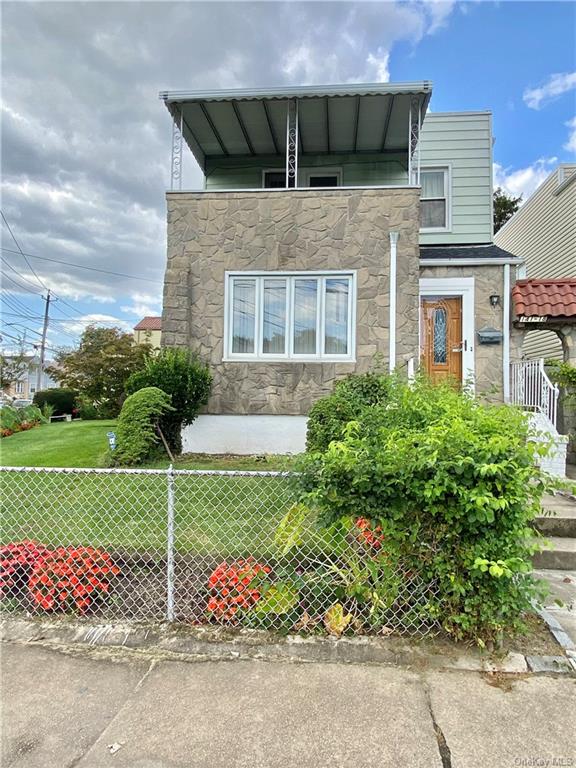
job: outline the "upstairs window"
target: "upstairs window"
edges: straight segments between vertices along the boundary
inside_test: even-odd
[[[286,175],[284,171],[264,171],[263,176],[263,188],[285,188],[286,184]]]
[[[448,230],[449,224],[448,168],[435,168],[433,169],[421,169],[421,230]]]
[[[228,274],[227,282],[225,360],[311,360],[350,361],[354,359],[355,278],[353,273],[328,272],[324,273],[296,273],[291,275],[271,272],[251,275],[242,273]]]

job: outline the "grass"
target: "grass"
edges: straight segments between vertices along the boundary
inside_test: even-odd
[[[0,441],[0,458],[3,466],[68,467],[101,467],[108,447],[107,432],[114,429],[116,423],[113,419],[105,421],[88,421],[56,422],[15,434]]]
[[[31,538],[51,546],[81,544],[119,550],[166,553],[167,477],[151,475],[84,475],[17,473],[8,471],[2,476],[1,543]],[[179,551],[228,557],[262,553],[272,550],[275,528],[291,503],[290,488],[284,478],[183,476],[177,478],[175,514],[177,547]],[[106,433],[114,429],[116,421],[79,421],[46,425],[2,439],[0,446],[2,466],[14,466],[85,468],[105,466],[108,442]],[[189,455],[177,458],[176,469],[286,470],[290,465],[290,458],[281,456],[262,457]],[[153,468],[168,468],[169,458],[160,458],[146,466]]]
[[[2,477],[2,512],[1,543],[31,538],[51,546],[82,544],[114,550],[149,553],[163,557],[166,550],[167,478],[161,475],[90,475],[18,473],[7,470]],[[273,548],[276,527],[291,503],[289,483],[283,478],[249,477],[179,476],[175,483],[175,536],[178,551],[227,557],[263,553]]]
[[[105,466],[108,447],[107,431],[115,431],[116,420],[90,421],[57,422],[13,435],[0,441],[0,462],[4,466],[65,467],[74,468],[100,467]],[[285,456],[215,456],[200,454],[177,456],[174,466],[178,469],[271,470],[287,470],[292,463],[290,458]],[[169,457],[162,456],[159,450],[159,458],[144,465],[149,468],[167,468],[170,463]]]

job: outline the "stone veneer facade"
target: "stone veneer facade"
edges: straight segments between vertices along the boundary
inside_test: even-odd
[[[371,369],[377,359],[388,365],[390,231],[399,233],[397,252],[397,365],[402,366],[418,354],[418,260],[419,189],[398,187],[393,189],[267,190],[244,192],[168,193],[168,257],[164,288],[162,345],[191,348],[208,364],[215,380],[206,413],[306,415],[314,401],[331,391],[335,378]],[[317,271],[330,269],[357,270],[356,339],[356,363],[290,362],[223,362],[225,271]]]

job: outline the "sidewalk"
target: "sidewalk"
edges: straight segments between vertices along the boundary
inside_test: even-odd
[[[575,679],[567,676],[488,676],[472,672],[421,672],[376,665],[298,664],[251,661],[206,662],[148,661],[137,653],[110,649],[58,651],[36,645],[2,644],[2,765],[32,768],[221,768],[316,768],[404,766],[408,768],[478,768],[552,764],[553,757],[563,765],[576,765]]]

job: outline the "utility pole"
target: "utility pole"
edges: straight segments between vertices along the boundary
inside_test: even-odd
[[[45,300],[45,309],[43,327],[40,349],[40,357],[37,375],[37,384],[36,391],[40,391],[42,387],[42,380],[45,356],[45,350],[46,340],[49,318],[49,307],[51,299],[51,293],[49,288]]]

